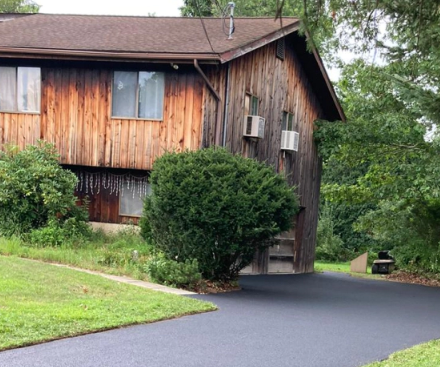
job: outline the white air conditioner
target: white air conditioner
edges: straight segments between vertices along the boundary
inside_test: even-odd
[[[299,134],[298,132],[282,130],[281,141],[281,150],[296,151],[298,151],[299,139]]]
[[[245,137],[260,138],[260,139],[264,137],[265,122],[264,118],[259,116],[247,115],[244,120],[244,129],[243,134]]]

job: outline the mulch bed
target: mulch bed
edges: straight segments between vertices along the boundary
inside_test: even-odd
[[[428,276],[415,273],[411,273],[402,271],[396,271],[391,274],[384,276],[387,280],[405,283],[417,284],[434,287],[440,287],[440,280],[439,276]]]

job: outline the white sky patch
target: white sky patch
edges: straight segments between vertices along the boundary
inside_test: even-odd
[[[41,6],[40,13],[70,14],[106,15],[121,15],[144,16],[152,15],[161,16],[180,16],[179,7],[183,6],[183,0],[124,0],[120,1],[104,0],[76,0],[72,1],[62,0],[35,0]]]

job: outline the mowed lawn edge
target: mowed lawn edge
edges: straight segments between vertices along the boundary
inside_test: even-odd
[[[375,362],[362,367],[431,367],[438,366],[440,359],[440,339],[438,340],[433,340],[429,342],[417,345],[407,349],[393,353],[386,360]]]
[[[109,280],[96,275],[79,272],[74,270],[14,257],[0,256],[0,351],[13,348],[27,346],[48,341],[138,324],[147,323],[216,310],[215,304],[190,298],[146,289]]]

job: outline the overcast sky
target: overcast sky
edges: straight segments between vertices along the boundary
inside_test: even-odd
[[[183,5],[183,0],[69,0],[36,0],[35,2],[41,6],[40,13],[46,13],[69,14],[90,14],[113,15],[143,15],[154,14],[157,16],[180,16],[179,7]]]

